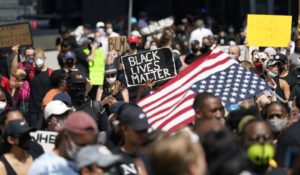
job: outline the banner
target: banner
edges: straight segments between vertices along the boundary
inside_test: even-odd
[[[123,56],[121,59],[123,64],[124,71],[127,84],[127,87],[135,86],[144,84],[149,80],[158,81],[165,80],[169,79],[173,77],[177,74],[174,59],[171,50],[167,48],[160,48],[160,49],[143,52],[136,54],[127,56]]]
[[[13,24],[8,24],[0,25],[0,48],[9,48],[16,44],[20,44],[22,46],[29,46],[33,45],[32,35],[31,34],[30,27],[29,23],[17,23]]]
[[[288,47],[291,38],[292,16],[270,15],[255,15],[249,14],[247,18],[247,32],[246,30],[248,43],[251,46],[275,47]]]
[[[119,53],[121,53],[126,52],[127,42],[127,37],[125,36],[121,36],[119,37],[112,37],[108,38],[108,51],[110,51],[114,50],[118,52]]]
[[[30,132],[30,136],[39,144],[42,146],[45,152],[48,152],[53,150],[55,146],[55,141],[58,133],[57,132],[47,131],[37,131],[35,132]]]
[[[167,17],[169,18],[162,19],[158,21],[153,23],[146,27],[141,29],[141,33],[144,35],[148,35],[157,31],[161,31],[160,30],[165,28],[168,27],[172,26],[174,22],[174,18],[172,17]]]

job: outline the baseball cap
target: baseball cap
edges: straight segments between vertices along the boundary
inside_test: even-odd
[[[63,58],[64,60],[69,59],[74,59],[75,61],[76,57],[75,53],[71,51],[67,51],[64,55]]]
[[[59,93],[53,97],[53,100],[59,100],[63,102],[68,105],[71,105],[72,104],[70,95],[66,93]]]
[[[76,71],[71,71],[68,76],[67,79],[67,83],[87,83],[87,79],[86,76],[81,73],[82,72]]]
[[[145,113],[139,106],[132,104],[125,104],[127,105],[123,105],[118,113],[119,124],[122,125],[129,125],[136,131],[141,131],[146,130],[149,128],[149,124]]]
[[[117,71],[117,70],[114,64],[109,64],[111,65],[106,65],[105,68],[105,74],[116,73]]]
[[[281,64],[281,61],[274,59],[269,59],[266,64],[266,67],[271,66],[278,64]]]
[[[105,26],[104,22],[100,21],[96,23],[96,28],[105,27]]]
[[[114,154],[112,154],[110,150],[108,150],[106,146],[100,145],[89,145],[80,149],[75,158],[77,165],[77,166],[80,170],[82,168],[93,164],[97,164],[99,167],[104,168],[108,168],[112,166],[122,162],[122,156]]]
[[[99,132],[98,131],[97,125],[95,121],[88,113],[81,111],[77,111],[72,113],[68,116],[65,126],[67,131],[80,134],[83,133],[89,133],[91,130],[95,132]]]
[[[66,104],[61,101],[58,100],[54,100],[50,102],[46,105],[44,112],[44,117],[46,120],[52,115],[60,115],[68,111],[69,110],[71,110],[71,108],[67,107]]]
[[[288,59],[286,55],[282,54],[277,54],[272,57],[274,58],[272,59],[277,60],[285,64],[288,63]]]
[[[18,119],[20,120],[15,120],[9,121],[5,127],[3,135],[5,138],[9,136],[21,135],[35,130],[34,128],[30,127],[29,126],[25,119]]]
[[[275,49],[271,47],[267,47],[264,51],[266,53],[270,55],[271,56],[276,55],[276,50]]]
[[[128,37],[128,42],[131,43],[139,43],[139,37],[134,35],[132,35]]]

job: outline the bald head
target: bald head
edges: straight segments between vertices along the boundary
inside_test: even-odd
[[[239,46],[235,45],[231,46],[228,48],[228,53],[231,57],[232,55],[238,62],[238,57],[239,59],[241,52],[240,54],[241,51]]]

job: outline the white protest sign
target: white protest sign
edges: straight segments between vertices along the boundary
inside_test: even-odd
[[[174,18],[172,17],[167,17],[169,18],[165,18],[153,23],[146,27],[141,29],[141,33],[144,35],[148,35],[155,32],[160,30],[164,28],[172,26],[174,22]]]
[[[49,152],[53,150],[55,145],[55,141],[58,133],[57,132],[47,131],[37,131],[35,132],[30,132],[30,135],[36,142],[42,146],[45,152]]]

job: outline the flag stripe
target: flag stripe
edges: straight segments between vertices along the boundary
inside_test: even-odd
[[[190,110],[188,112],[181,116],[175,119],[173,120],[175,121],[170,122],[166,125],[162,127],[162,130],[170,132],[176,131],[178,128],[182,128],[181,127],[193,122],[195,118],[194,117],[194,111]]]
[[[197,78],[204,78],[214,73],[214,72],[210,70],[218,65],[222,65],[216,69],[217,70],[222,70],[226,68],[227,67],[222,66],[223,63],[224,66],[224,63],[229,62],[229,64],[225,66],[229,66],[234,63],[235,63],[233,60],[225,55],[219,55],[221,56],[217,58],[214,60],[210,60],[205,66],[198,66],[195,70],[194,68],[193,73],[190,73],[188,77],[188,75],[184,77],[179,81],[173,84],[176,86],[176,89],[173,88],[173,91],[169,93],[165,92],[161,98],[155,100],[150,98],[148,99],[144,99],[148,101],[148,104],[144,104],[140,103],[139,104],[145,111],[146,112],[150,112],[149,116],[152,113],[154,113],[160,109],[159,107],[163,107],[166,105],[161,106],[162,103],[166,103],[167,102],[171,99],[172,100],[177,97],[181,96],[193,83],[199,79]],[[157,95],[158,96],[162,94],[153,94],[149,97],[155,96]],[[166,90],[170,89],[174,86],[173,85],[168,87]],[[170,105],[165,107],[168,107],[175,105],[173,104],[168,104]],[[207,73],[203,72],[207,71]],[[154,110],[156,111],[151,111]]]

